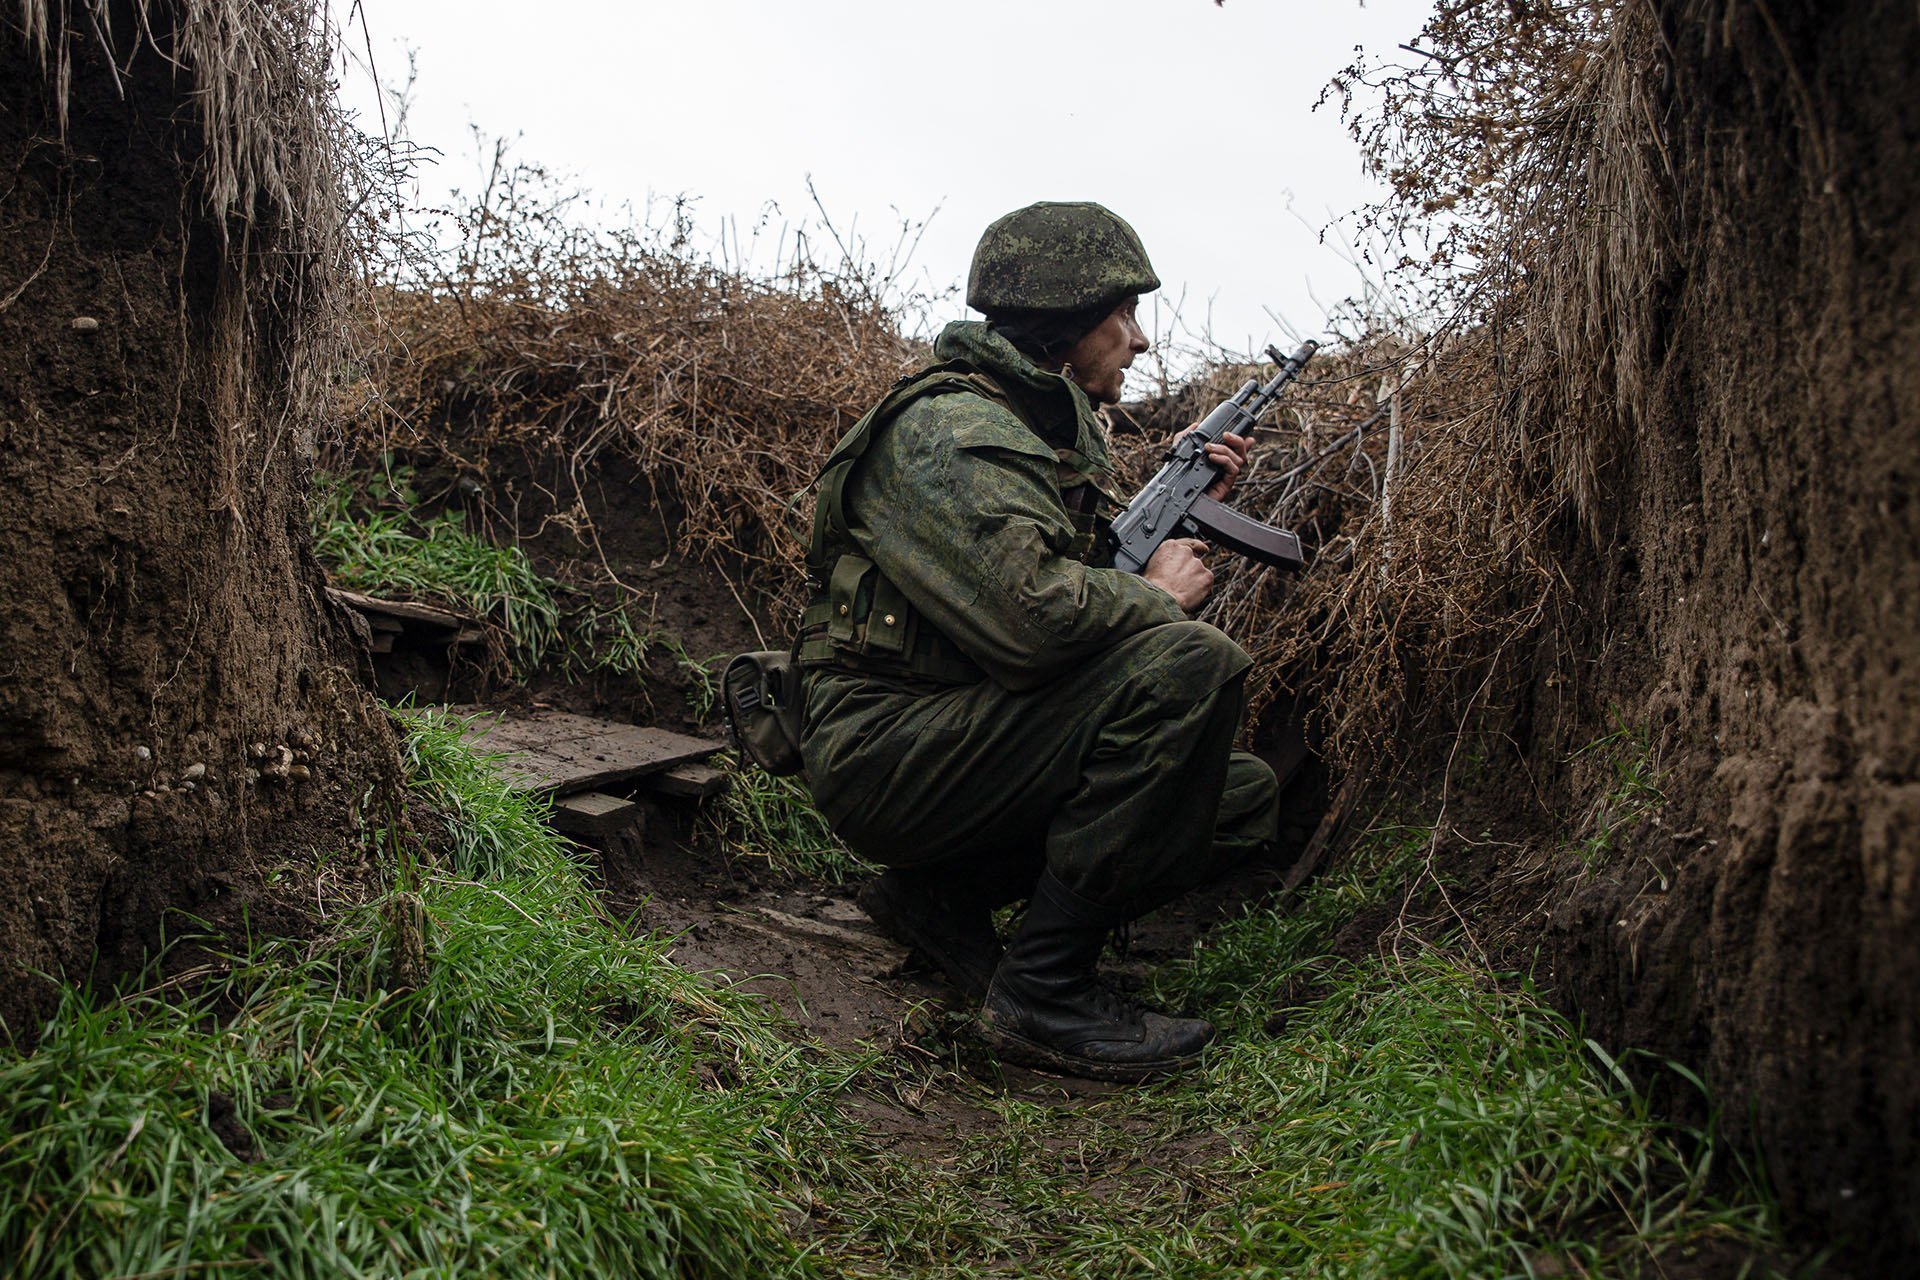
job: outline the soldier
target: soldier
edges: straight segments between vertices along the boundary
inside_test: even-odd
[[[1133,228],[1097,203],[1039,203],[1006,215],[986,229],[974,256],[966,296],[986,321],[952,323],[936,340],[937,364],[904,379],[837,444],[823,471],[808,566],[815,593],[802,629],[807,705],[801,749],[816,803],[852,849],[890,869],[862,893],[862,903],[886,931],[918,949],[981,1005],[984,1034],[1004,1059],[1060,1072],[1110,1080],[1143,1080],[1193,1062],[1213,1032],[1208,1022],[1147,1011],[1098,982],[1095,967],[1109,932],[1245,861],[1277,833],[1276,782],[1262,761],[1231,750],[1249,658],[1219,630],[1190,618],[1212,590],[1202,542],[1170,539],[1137,576],[1108,567],[1102,552],[1106,519],[1120,503],[1096,406],[1118,401],[1127,366],[1149,346],[1134,316],[1137,298],[1160,284]],[[1230,434],[1211,454],[1224,473],[1210,496],[1223,499],[1245,460],[1246,441]],[[1029,903],[1003,954],[990,913],[1024,897]]]

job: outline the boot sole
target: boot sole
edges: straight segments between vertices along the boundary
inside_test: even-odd
[[[1199,1063],[1205,1050],[1181,1057],[1131,1063],[1117,1063],[1075,1057],[989,1024],[984,1027],[984,1038],[1000,1059],[1021,1066],[1079,1078],[1122,1083],[1139,1083],[1176,1073]]]

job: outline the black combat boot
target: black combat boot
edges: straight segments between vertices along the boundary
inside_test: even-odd
[[[857,903],[888,936],[918,952],[972,1002],[982,999],[1003,952],[992,924],[992,895],[969,883],[961,868],[942,867],[890,870],[859,888]]]
[[[1214,1032],[1205,1020],[1171,1018],[1139,1007],[1097,981],[1096,966],[1109,930],[1131,915],[1100,907],[1067,889],[1048,871],[1040,877],[1025,916],[991,981],[981,1015],[987,1040],[1004,1060],[1083,1078],[1132,1082],[1166,1074],[1193,1063]]]

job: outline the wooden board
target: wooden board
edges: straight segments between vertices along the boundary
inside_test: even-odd
[[[482,638],[484,634],[479,620],[471,616],[431,606],[405,601],[384,600],[330,586],[327,593],[339,603],[355,609],[367,616],[371,626],[377,631],[400,631],[408,623],[456,631],[454,642],[459,643]]]
[[[552,809],[552,826],[569,835],[601,836],[635,829],[642,821],[644,810],[634,801],[591,791],[562,796],[556,800]]]
[[[646,778],[647,785],[653,790],[664,795],[683,798],[705,799],[725,789],[728,783],[727,775],[721,770],[705,763],[685,763]]]
[[[463,737],[468,744],[485,753],[507,757],[499,768],[517,789],[565,794],[605,789],[690,762],[702,761],[723,745],[660,729],[550,711],[505,713],[471,706],[451,709],[473,717]]]

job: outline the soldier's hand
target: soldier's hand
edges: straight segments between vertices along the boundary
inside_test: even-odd
[[[1211,594],[1213,574],[1201,560],[1210,548],[1203,540],[1190,538],[1172,538],[1163,543],[1148,560],[1142,575],[1148,581],[1168,592],[1186,613],[1193,613],[1203,606]]]
[[[1248,459],[1250,440],[1234,433],[1224,433],[1220,441],[1206,447],[1208,459],[1221,469],[1221,475],[1205,490],[1205,496],[1217,501],[1224,501],[1231,492]],[[1191,425],[1183,435],[1197,429],[1199,423]]]

